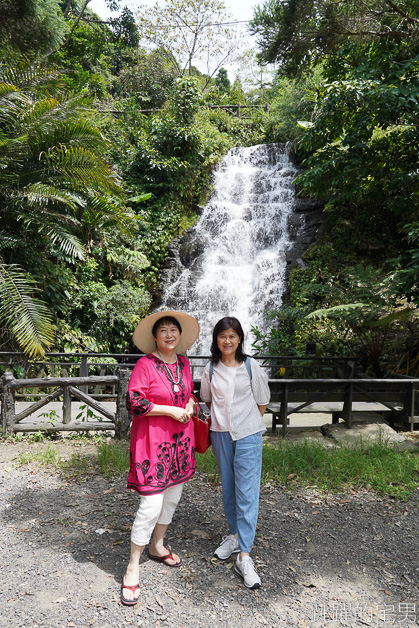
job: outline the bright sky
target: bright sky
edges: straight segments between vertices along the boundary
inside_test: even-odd
[[[253,8],[259,4],[263,4],[265,0],[224,0],[226,10],[232,15],[232,19],[239,21],[249,20],[253,18]],[[104,0],[91,0],[88,6],[104,20],[111,16],[117,17],[117,13],[111,13],[108,9]],[[126,5],[135,12],[135,8],[141,5],[154,5],[156,0],[121,0],[121,7]],[[248,39],[247,49],[252,50],[255,46],[255,41],[247,31],[247,24],[242,24],[243,36]],[[233,82],[237,69],[236,63],[226,63],[223,65],[228,71],[229,78]],[[196,66],[203,71],[206,71],[198,65]]]
[[[257,1],[259,0],[224,0],[225,2],[226,8],[236,20],[250,20],[253,16],[253,7],[263,3],[263,0]],[[89,4],[89,8],[96,12],[100,17],[105,18],[109,17],[111,14],[107,8],[104,0],[92,0]],[[138,2],[134,0],[129,0],[126,2],[121,2],[122,5],[128,4],[131,9],[142,4],[154,4],[154,0],[138,0]]]

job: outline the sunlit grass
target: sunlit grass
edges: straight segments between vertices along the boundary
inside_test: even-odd
[[[98,461],[101,472],[107,477],[125,474],[129,471],[129,443],[122,441],[113,441],[111,443],[106,442],[98,446]]]
[[[374,444],[363,447],[339,448],[326,449],[317,443],[305,441],[297,443],[279,442],[275,444],[265,444],[263,448],[262,475],[262,484],[280,485],[287,488],[294,488],[314,485],[320,489],[336,491],[351,487],[355,489],[366,488],[405,499],[419,486],[419,455],[414,453],[400,452],[385,444]],[[197,454],[197,469],[205,474],[210,481],[217,478],[218,470],[215,458],[211,449],[202,455]]]
[[[327,449],[316,443],[305,441],[295,443],[279,440],[273,443],[265,443],[263,448],[262,483],[279,486],[286,490],[294,490],[307,487],[313,487],[327,491],[338,491],[350,488],[372,490],[379,493],[405,499],[419,486],[419,455],[415,453],[398,451],[386,443],[344,448],[333,448]],[[83,451],[75,451],[68,460],[64,460],[59,453],[55,443],[50,441],[44,449],[34,449],[19,455],[17,460],[19,465],[35,463],[55,468],[65,476],[80,479],[94,473],[100,473],[106,477],[123,476],[127,474],[129,469],[129,442],[112,440],[108,438],[96,444],[97,452],[86,455]],[[196,469],[205,476],[206,481],[219,483],[219,470],[211,448],[204,454],[196,454]],[[85,443],[85,439],[80,439],[80,443]]]

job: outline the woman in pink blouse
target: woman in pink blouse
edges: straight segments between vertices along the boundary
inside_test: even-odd
[[[150,540],[149,557],[170,567],[180,567],[182,560],[164,547],[164,537],[182,493],[183,484],[195,474],[195,449],[193,423],[190,419],[194,408],[192,397],[193,385],[188,359],[180,355],[192,346],[199,334],[199,324],[194,318],[184,313],[172,311],[154,313],[139,323],[134,333],[133,341],[146,355],[139,360],[133,370],[127,392],[127,407],[133,417],[131,429],[130,450],[130,468],[127,487],[141,494],[141,502],[132,527],[130,560],[121,586],[121,602],[125,605],[134,606],[139,598],[139,562],[145,546]]]

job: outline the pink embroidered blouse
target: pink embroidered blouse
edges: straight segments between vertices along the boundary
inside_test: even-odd
[[[168,367],[176,380],[176,364],[165,364],[151,353],[138,360],[130,378],[127,395],[127,409],[133,415],[130,444],[130,469],[128,477],[127,488],[132,489],[143,495],[159,493],[173,485],[187,482],[195,473],[195,446],[193,420],[183,424],[168,416],[147,416],[154,405],[170,405],[185,408],[193,391],[193,385],[189,362],[186,358],[178,355],[179,391],[175,393],[174,384],[167,371]]]

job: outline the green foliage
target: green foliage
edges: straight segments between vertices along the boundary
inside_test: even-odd
[[[220,68],[217,75],[215,80],[215,84],[221,93],[229,94],[231,90],[231,85],[230,81],[228,77],[227,70],[224,68]]]
[[[305,351],[305,342],[298,343],[299,329],[307,312],[305,308],[295,308],[288,306],[284,306],[278,310],[272,310],[265,313],[265,319],[270,326],[269,332],[264,333],[257,327],[252,327],[252,332],[255,339],[251,346],[261,355],[276,355],[303,354]]]
[[[109,443],[104,443],[98,446],[98,461],[101,471],[105,477],[111,477],[126,474],[129,469],[129,443],[125,442],[111,442]]]
[[[278,142],[294,141],[304,134],[298,124],[298,120],[309,120],[313,113],[316,91],[320,81],[320,74],[317,69],[311,76],[301,79],[292,79],[284,77],[277,77],[274,81],[272,89],[273,97],[269,109],[269,117],[266,132],[267,141]]]
[[[67,29],[64,17],[62,13],[59,0],[0,0],[0,54],[12,56],[13,51],[18,51],[27,55],[33,54],[34,49],[38,52],[48,52],[60,44],[63,40]]]
[[[356,447],[326,449],[319,444],[306,441],[299,443],[290,443],[279,441],[278,445],[265,445],[263,453],[262,482],[278,483],[291,489],[308,484],[326,490],[341,490],[346,487],[371,489],[383,494],[405,499],[415,490],[418,484],[418,457],[407,452],[398,452],[384,442],[371,445],[361,443]]]
[[[388,0],[354,0],[349,3],[345,0],[267,0],[260,6],[256,7],[254,17],[250,24],[251,32],[257,36],[261,59],[265,62],[278,64],[281,68],[281,72],[293,76],[335,52],[349,40],[389,41],[392,37],[396,42],[417,40],[419,29],[418,23],[419,7],[418,0],[399,0],[395,3]]]
[[[360,443],[355,447],[325,449],[320,444],[307,441],[293,443],[286,440],[278,440],[278,444],[264,443],[262,461],[262,484],[279,485],[290,492],[304,486],[330,491],[341,491],[349,488],[357,490],[367,488],[383,495],[389,495],[403,500],[408,498],[418,486],[419,461],[417,456],[406,452],[400,452],[383,442],[372,445]],[[210,447],[204,454],[196,456],[196,469],[206,475],[207,481],[219,483],[219,473],[215,457]]]
[[[100,132],[86,117],[83,108],[85,97],[65,98],[60,92],[56,73],[37,66],[22,65],[17,68],[4,68],[0,88],[2,108],[0,119],[0,155],[3,163],[0,173],[0,214],[2,225],[0,236],[0,261],[2,265],[0,315],[3,323],[15,336],[22,347],[32,355],[42,354],[52,341],[52,320],[45,305],[31,296],[31,286],[45,286],[43,297],[51,302],[52,310],[64,312],[59,298],[69,296],[74,277],[68,270],[68,264],[85,258],[86,252],[108,227],[127,229],[135,220],[135,215],[123,207],[121,180],[96,151],[104,152],[106,142]],[[17,268],[15,260],[19,260],[19,265],[24,271]],[[42,273],[48,270],[48,278]],[[16,84],[9,81],[16,78]]]
[[[271,355],[290,354],[304,355],[307,341],[316,342],[318,355],[357,355],[364,369],[372,372],[376,376],[381,376],[395,367],[399,360],[398,356],[412,346],[419,330],[419,319],[416,309],[397,297],[397,285],[388,275],[385,269],[364,265],[350,266],[350,260],[336,256],[331,246],[314,246],[305,256],[306,267],[294,269],[291,274],[289,304],[280,309],[264,314],[270,330],[263,333],[258,329],[253,330],[256,338],[253,346],[259,353]]]

